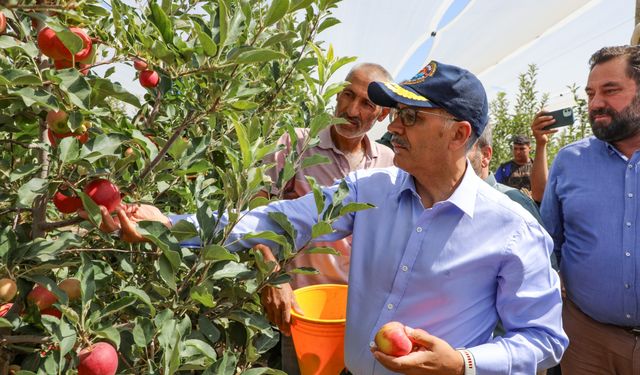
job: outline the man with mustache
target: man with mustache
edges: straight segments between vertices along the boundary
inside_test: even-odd
[[[529,375],[558,363],[568,343],[561,321],[561,300],[558,275],[550,268],[549,256],[553,246],[551,239],[537,221],[521,207],[479,179],[465,156],[488,123],[488,104],[485,90],[477,77],[462,68],[432,61],[410,80],[399,84],[387,81],[370,83],[367,96],[377,105],[395,108],[395,116],[388,129],[392,134],[395,167],[360,170],[350,173],[344,180],[347,190],[341,203],[371,203],[375,208],[347,213],[332,224],[333,232],[321,238],[330,241],[352,235],[352,242],[345,340],[345,364],[352,374],[442,374],[463,375],[476,374]],[[231,251],[257,246],[261,240],[244,238],[245,234],[265,231],[284,232],[269,214],[276,212],[286,215],[296,231],[296,249],[310,241],[314,226],[321,218],[312,193],[298,199],[274,202],[243,214],[241,220],[233,227],[226,243]],[[405,332],[413,342],[413,351],[405,356],[393,357],[376,350],[374,340],[377,331],[388,321],[398,321],[406,325]],[[198,224],[195,214],[172,217],[171,222],[154,207],[142,205],[142,216],[121,209],[117,211],[123,239],[134,242],[146,240],[136,231],[134,220],[149,219],[170,223],[182,219]],[[105,209],[103,213],[104,231],[119,228]],[[340,184],[321,189],[326,200],[331,201]],[[503,337],[493,337],[492,332],[499,318],[506,331]]]
[[[373,104],[366,93],[369,83],[379,80],[389,81],[393,78],[381,65],[370,63],[361,63],[352,68],[344,80],[348,83],[337,96],[334,115],[347,121],[347,123],[333,125],[319,132],[319,144],[303,151],[303,146],[309,142],[309,128],[297,128],[295,145],[287,132],[277,142],[284,148],[266,158],[265,162],[276,165],[268,172],[274,182],[278,180],[278,175],[283,169],[287,157],[295,147],[302,159],[320,154],[328,159],[329,163],[317,164],[297,171],[294,177],[286,183],[282,191],[276,187],[271,187],[271,195],[291,199],[303,196],[312,190],[305,176],[312,176],[320,186],[329,186],[353,171],[360,169],[387,167],[393,165],[393,151],[369,139],[367,133],[377,121],[382,121],[388,116],[389,109]],[[290,283],[279,284],[278,287],[266,287],[261,294],[261,300],[270,321],[276,325],[285,336],[281,338],[282,342],[282,370],[291,375],[299,373],[297,361],[290,333],[291,306],[298,308],[292,290],[311,285],[322,284],[347,284],[351,245],[351,237],[328,243],[316,243],[315,246],[333,247],[340,255],[299,253],[288,266],[288,270],[303,267],[311,267],[317,270],[318,274],[300,274],[292,273]],[[267,260],[278,261],[267,246],[257,246]]]
[[[594,136],[578,141],[563,148],[557,155],[550,170],[547,184],[542,201],[541,212],[546,227],[553,238],[560,265],[560,273],[566,293],[563,309],[564,326],[571,343],[561,363],[563,375],[612,374],[625,375],[640,374],[640,276],[640,232],[638,223],[640,218],[640,135],[640,46],[603,47],[590,58],[590,72],[586,87],[590,122]]]

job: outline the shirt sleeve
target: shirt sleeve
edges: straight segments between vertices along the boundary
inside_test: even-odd
[[[497,169],[495,173],[494,172],[494,176],[497,182],[502,183],[504,183],[504,181],[506,178],[504,168],[505,168],[505,164],[501,164]]]
[[[496,337],[487,343],[469,348],[475,358],[478,374],[534,374],[540,370],[552,367],[559,362],[564,351],[568,345],[568,339],[562,328],[561,310],[562,306],[559,277],[549,266],[549,256],[552,250],[552,241],[540,226],[531,222],[523,222],[521,229],[506,241],[507,260],[503,262],[499,275],[496,299],[496,307],[506,332],[504,336]]]
[[[334,186],[322,188],[325,206],[319,215],[314,196],[312,192],[298,199],[275,201],[267,205],[239,214],[240,218],[230,232],[225,245],[231,252],[253,247],[258,244],[266,244],[276,251],[279,247],[278,243],[262,238],[245,239],[246,234],[253,234],[270,231],[279,234],[286,234],[285,230],[269,216],[273,213],[281,213],[285,215],[292,226],[296,235],[294,247],[294,251],[305,246],[312,238],[315,225],[319,223],[324,213],[332,203],[341,181],[337,181]],[[333,232],[313,239],[315,241],[322,241],[333,242],[344,238],[352,234],[354,213],[349,213],[335,220],[332,225]],[[185,215],[170,215],[169,218],[174,225],[181,220],[189,221],[199,229],[199,225],[196,215],[192,214]],[[349,191],[342,202],[343,206],[355,200],[355,185],[352,181],[345,179]],[[201,247],[201,241],[197,237],[181,242],[181,246],[188,247]],[[219,226],[216,230],[221,230],[228,225],[228,217],[225,213],[221,219]]]
[[[543,199],[541,205],[541,214],[545,228],[552,237],[554,244],[554,251],[559,263],[561,262],[561,249],[564,242],[564,229],[562,219],[562,208],[557,191],[558,180],[560,167],[558,162],[559,160],[557,157],[551,168],[549,175],[547,184],[544,191]]]

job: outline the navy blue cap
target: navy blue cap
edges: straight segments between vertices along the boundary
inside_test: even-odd
[[[368,87],[368,96],[375,104],[386,107],[397,107],[398,103],[413,107],[430,108],[442,108],[455,117],[469,122],[476,134],[480,136],[488,122],[488,101],[483,85],[477,77],[467,70],[451,65],[443,64],[432,60],[412,78],[399,84],[392,82],[371,82]]]

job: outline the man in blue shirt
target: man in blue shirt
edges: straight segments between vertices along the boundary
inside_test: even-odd
[[[542,219],[554,240],[566,296],[563,312],[565,328],[572,342],[561,364],[563,374],[614,374],[625,375],[640,374],[640,255],[639,204],[640,182],[640,46],[606,47],[595,53],[590,60],[591,68],[586,88],[588,98],[589,120],[595,137],[590,137],[566,146],[557,155],[551,168],[541,207]]]
[[[388,128],[392,135],[396,167],[355,171],[344,179],[349,191],[343,204],[353,202],[372,203],[376,208],[346,214],[333,223],[333,232],[321,239],[330,241],[353,235],[345,342],[346,367],[354,374],[388,374],[395,372],[410,374],[533,374],[558,363],[569,341],[562,330],[560,280],[550,266],[549,257],[553,247],[551,239],[537,221],[521,207],[477,177],[465,156],[488,122],[488,103],[483,86],[476,77],[464,69],[432,61],[411,80],[403,83],[374,82],[369,85],[368,95],[375,104],[394,108],[395,117]],[[246,248],[256,246],[256,240],[243,239],[246,233],[283,230],[268,217],[273,211],[285,214],[296,229],[296,248],[306,245],[319,218],[313,193],[294,200],[274,202],[246,213],[230,234],[228,243]],[[379,328],[389,321],[399,321],[407,326],[406,332],[414,342],[415,350],[406,356],[392,357],[375,350],[374,337]],[[132,213],[119,210],[123,238],[133,241],[143,240],[130,219]],[[499,338],[491,335],[499,318],[507,332]],[[168,222],[158,211],[143,207],[147,217]],[[323,188],[325,199],[330,202],[338,186]],[[171,219],[196,222],[194,214]],[[105,224],[114,224],[106,215]]]

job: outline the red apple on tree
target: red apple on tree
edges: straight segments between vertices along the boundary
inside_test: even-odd
[[[146,88],[155,88],[159,84],[160,78],[158,73],[154,71],[150,70],[143,70],[145,71],[141,71],[139,77],[139,81],[142,86]]]
[[[52,200],[56,208],[62,213],[68,214],[73,213],[82,208],[82,202],[80,198],[74,193],[69,189],[59,189],[55,194]]]
[[[43,286],[38,284],[30,292],[27,297],[27,301],[28,301],[36,305],[40,311],[47,309],[53,305],[57,301],[57,297]]]
[[[91,55],[92,47],[92,41],[85,31],[74,26],[68,29],[82,39],[83,44],[83,48],[73,56],[71,53],[59,38],[54,30],[48,27],[44,27],[38,34],[37,39],[39,50],[45,55],[55,60],[72,60],[79,61],[85,59]]]
[[[15,281],[11,279],[7,278],[2,278],[0,281],[0,302],[8,302],[12,300],[15,296],[17,292],[17,285]]]
[[[79,280],[75,278],[69,278],[62,281],[57,286],[66,293],[70,301],[76,300],[81,297],[81,285]]]
[[[41,316],[43,315],[47,315],[57,317],[59,320],[62,316],[62,312],[59,310],[53,307],[49,307],[40,311]]]
[[[0,306],[0,317],[4,317],[9,311],[12,308],[13,304],[14,303],[6,303]]]
[[[71,131],[68,125],[68,121],[69,117],[67,113],[63,110],[57,111],[48,111],[46,118],[47,127],[57,134],[63,134],[71,132]]]
[[[113,212],[121,203],[121,197],[119,189],[111,182],[105,179],[97,179],[90,182],[85,186],[84,191],[95,203],[106,207],[109,212]]]
[[[0,34],[4,34],[6,30],[7,25],[6,16],[3,14],[5,13],[0,12]]]
[[[78,355],[79,360],[78,369],[78,375],[113,375],[116,373],[118,366],[118,356],[116,350],[111,344],[104,342],[99,342],[81,350]]]
[[[403,356],[409,354],[413,347],[413,343],[407,335],[405,331],[405,326],[401,323],[393,321],[382,326],[375,336],[375,342],[379,350],[386,354],[393,356]]]
[[[134,64],[134,68],[138,71],[145,71],[148,67],[148,63],[141,59],[137,58],[136,58],[133,60]]]

